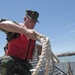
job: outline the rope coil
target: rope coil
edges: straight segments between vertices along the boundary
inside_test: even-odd
[[[40,34],[40,36],[36,35],[37,40],[41,43],[42,43],[42,52],[37,65],[34,70],[32,74],[33,75],[38,75],[38,73],[40,69],[42,66],[43,61],[46,60],[45,71],[45,75],[49,75],[50,61],[50,60],[52,56],[54,60],[55,59],[56,62],[59,62],[59,59],[55,56],[51,50],[51,46],[50,43],[49,38],[44,36],[45,35]]]

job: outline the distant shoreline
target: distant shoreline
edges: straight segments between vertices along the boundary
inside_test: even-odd
[[[62,53],[55,56],[60,57],[70,56],[74,56],[75,54],[75,52],[68,52],[66,53]]]

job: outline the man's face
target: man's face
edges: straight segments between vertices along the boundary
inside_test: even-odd
[[[27,28],[32,29],[35,27],[36,21],[28,17],[25,17],[24,22],[25,20],[25,24]]]

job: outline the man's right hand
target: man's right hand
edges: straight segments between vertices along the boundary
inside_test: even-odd
[[[27,29],[26,34],[27,38],[30,39],[37,40],[36,37],[37,34],[35,30],[31,29]]]

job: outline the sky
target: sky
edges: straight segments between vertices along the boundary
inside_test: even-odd
[[[24,22],[23,20],[26,13],[25,11],[28,10],[33,10],[38,11],[40,15],[38,19],[40,23],[37,23],[35,28],[33,29],[40,33],[44,35],[49,38],[49,39],[51,46],[51,50],[56,54],[58,54],[68,52],[75,52],[75,0],[0,0],[0,18],[8,18],[8,19],[16,21],[16,22],[20,22],[20,23]],[[6,35],[2,32],[0,30],[0,55],[1,57],[4,53],[3,47],[5,46],[6,42]]]

